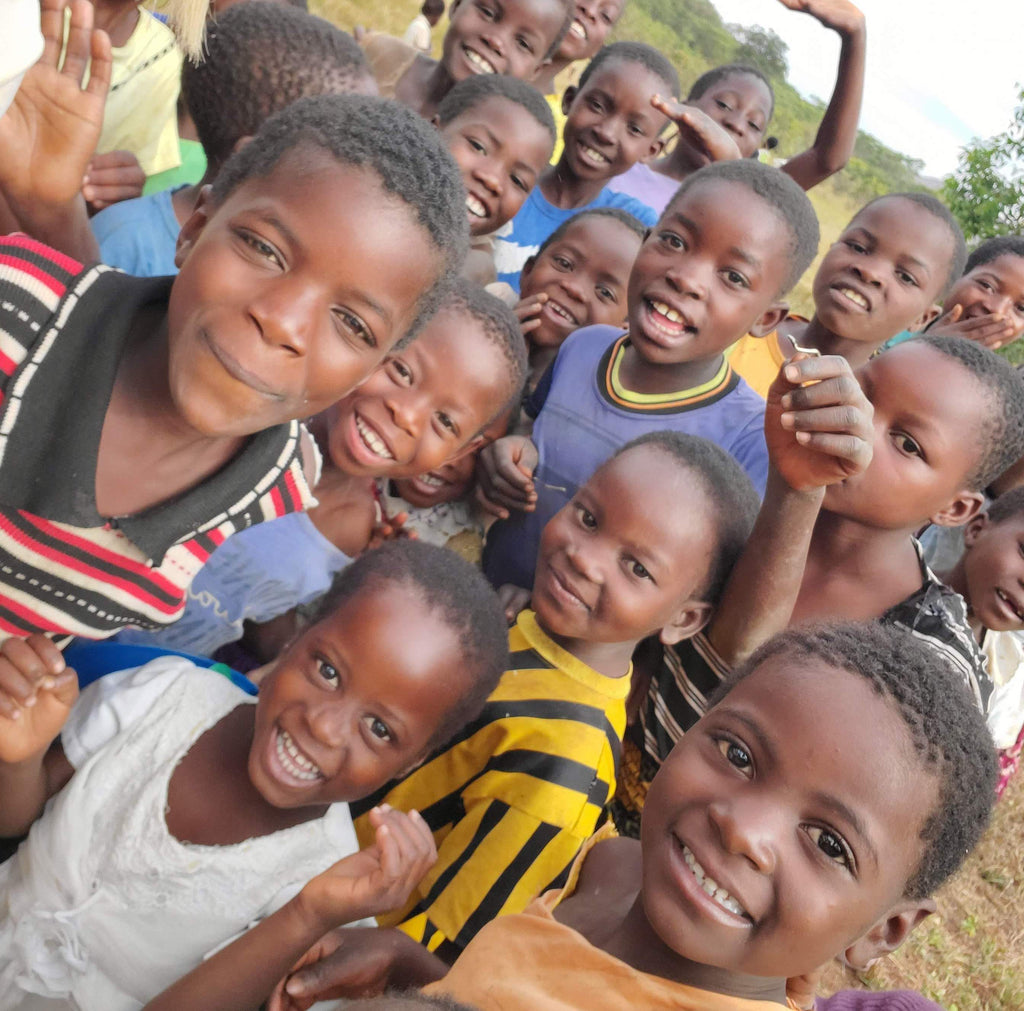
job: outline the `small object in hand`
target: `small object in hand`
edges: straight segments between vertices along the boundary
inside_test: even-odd
[[[811,357],[821,357],[821,353],[819,349],[815,348],[807,348],[800,345],[792,338],[790,338],[791,343],[796,353],[804,354]]]

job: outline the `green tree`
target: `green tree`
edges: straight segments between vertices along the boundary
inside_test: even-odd
[[[976,241],[996,235],[1024,233],[1024,89],[1021,89],[1009,129],[987,140],[975,139],[963,148],[955,172],[944,181],[942,193],[969,241]]]
[[[774,31],[756,25],[747,27],[731,23],[728,28],[737,40],[737,45],[734,56],[734,62],[755,66],[771,79],[784,80],[788,72],[788,64],[787,60],[788,46]]]

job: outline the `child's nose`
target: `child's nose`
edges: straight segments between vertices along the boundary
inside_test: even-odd
[[[760,873],[769,874],[774,871],[776,864],[774,837],[775,808],[748,798],[734,798],[714,800],[708,807],[709,818],[717,831],[724,849],[731,854],[743,857]]]
[[[250,307],[250,314],[258,327],[264,342],[278,346],[296,356],[303,356],[307,350],[309,322],[310,316],[308,302],[310,296],[307,292],[297,291],[290,285],[270,285],[263,293],[261,298]]]
[[[666,280],[670,287],[681,294],[696,300],[703,300],[707,293],[707,284],[704,276],[705,272],[695,258],[677,255],[666,272]]]
[[[858,258],[853,266],[853,273],[866,283],[875,287],[881,287],[881,267],[873,257],[868,256]]]
[[[420,430],[423,411],[423,398],[415,395],[412,391],[403,391],[405,395],[394,395],[386,401],[387,406],[397,427],[411,436],[416,436]]]
[[[350,704],[347,699],[329,699],[307,710],[307,722],[312,736],[317,743],[333,752],[344,748],[352,733],[359,729],[352,727],[353,717]],[[344,759],[344,753],[339,758]]]
[[[597,583],[602,582],[601,575],[601,568],[595,552],[591,550],[583,549],[576,545],[572,545],[567,551],[567,555],[571,564],[578,573],[590,582]]]
[[[491,164],[487,163],[478,167],[475,173],[476,178],[483,185],[495,196],[500,196],[502,191],[500,177],[496,169]]]

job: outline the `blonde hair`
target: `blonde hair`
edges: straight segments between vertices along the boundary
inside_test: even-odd
[[[202,61],[206,21],[210,5],[210,0],[155,0],[152,6],[156,10],[167,16],[168,23],[173,30],[186,57],[196,63]]]

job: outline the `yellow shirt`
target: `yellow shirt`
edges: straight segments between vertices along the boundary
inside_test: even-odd
[[[741,338],[728,353],[728,360],[733,369],[762,397],[766,397],[769,388],[778,374],[781,367],[791,355],[791,350],[783,351],[777,329],[764,337],[758,337],[748,334]],[[807,322],[805,318],[794,314],[787,316],[787,320]]]

